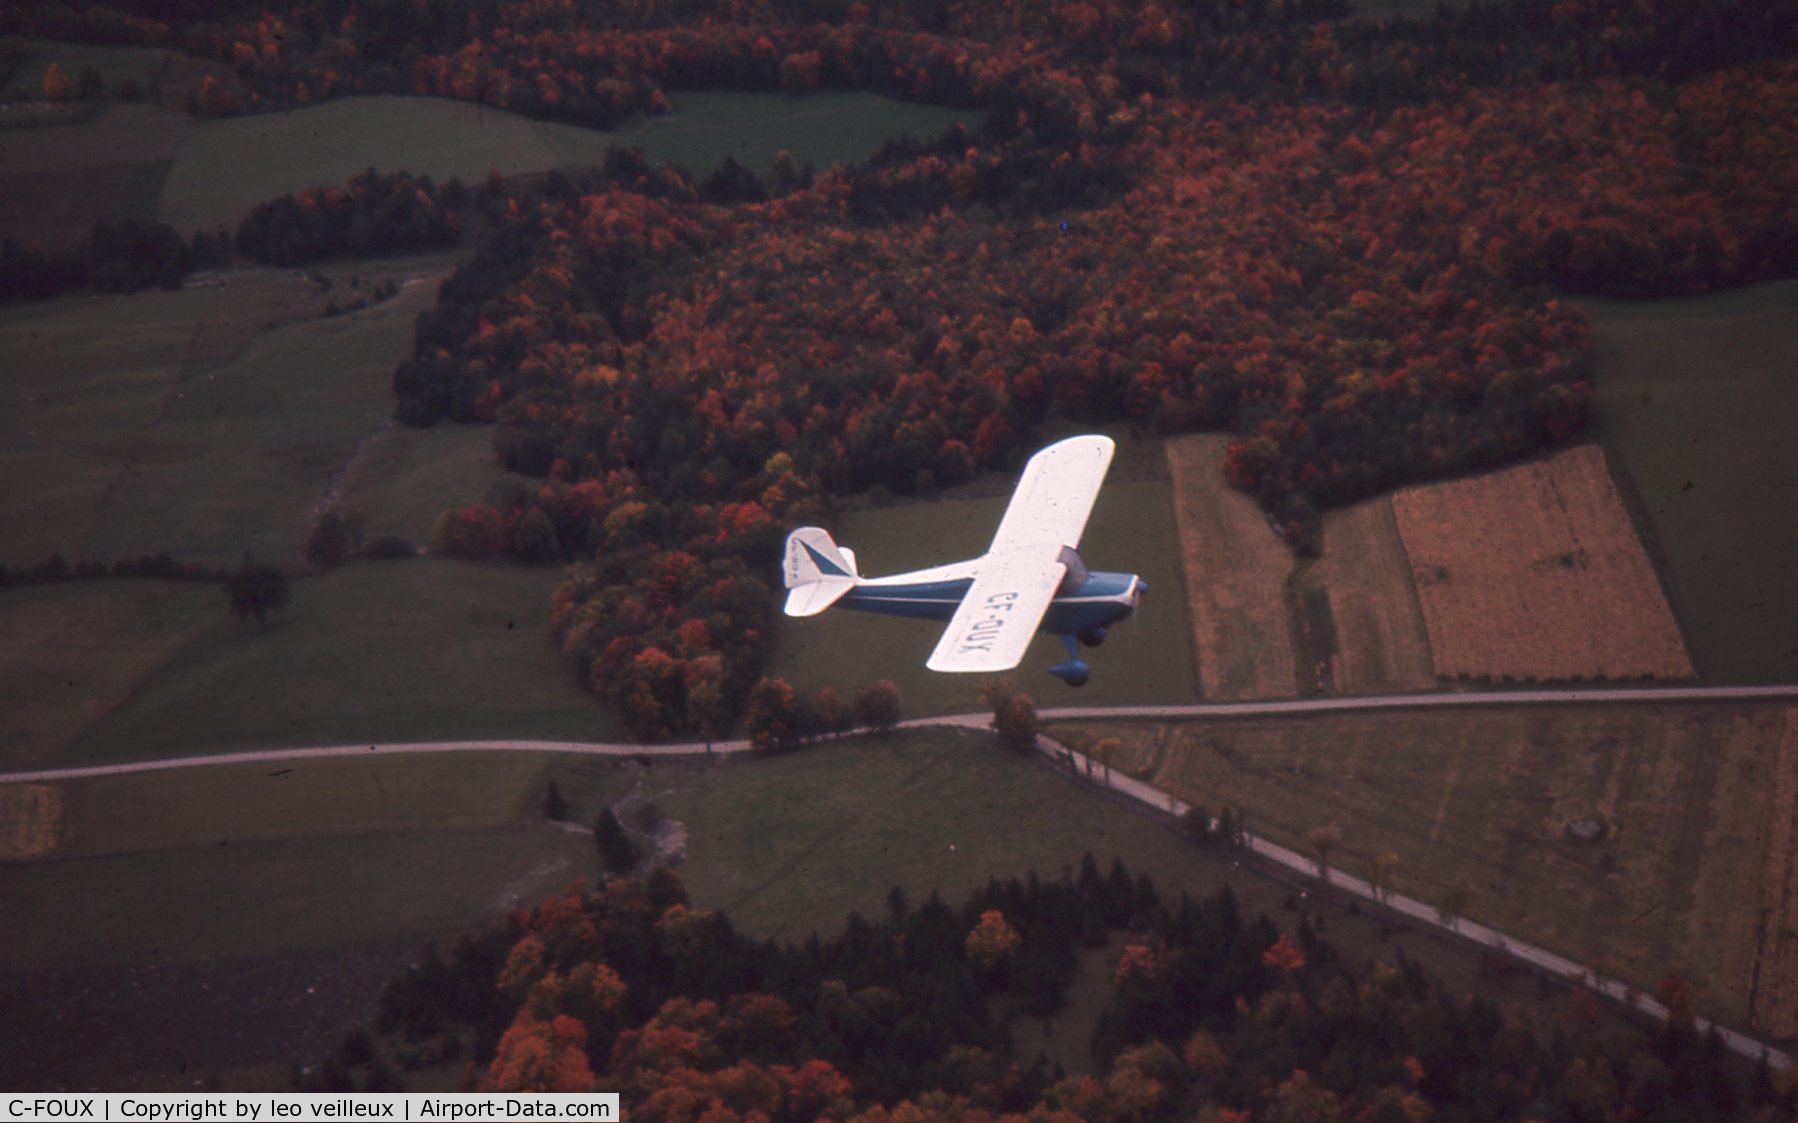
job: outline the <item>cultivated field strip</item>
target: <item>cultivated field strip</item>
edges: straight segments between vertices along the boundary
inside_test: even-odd
[[[1436,685],[1426,625],[1389,497],[1382,496],[1330,512],[1324,518],[1322,556],[1301,572],[1298,581],[1301,590],[1321,589],[1328,599],[1334,643],[1325,683],[1336,693],[1374,694],[1392,691],[1427,690]]]
[[[1752,1022],[1777,1040],[1789,1040],[1798,1036],[1798,853],[1793,852],[1798,845],[1798,710],[1788,710],[1774,762],[1772,809],[1762,884],[1762,903],[1758,919],[1761,931],[1751,1005]]]
[[[1251,498],[1230,488],[1221,473],[1226,440],[1211,434],[1175,438],[1166,442],[1181,557],[1203,697],[1216,702],[1294,696],[1297,682],[1286,584],[1294,563],[1290,552],[1269,528],[1266,518]]]
[[[1662,588],[1622,505],[1599,446],[1581,446],[1547,460],[1453,482],[1403,490],[1391,499],[1427,624],[1436,675],[1448,678],[1530,681],[1689,679],[1693,669]]]
[[[61,786],[52,784],[14,784],[0,786],[0,861],[36,858],[53,853],[60,839],[64,800]]]

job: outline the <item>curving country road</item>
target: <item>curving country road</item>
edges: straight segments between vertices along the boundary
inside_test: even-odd
[[[1798,700],[1798,685],[1537,690],[1478,693],[1420,693],[1257,702],[1087,707],[1042,707],[1037,711],[1041,720],[1175,720],[1212,717],[1290,716],[1373,710],[1592,704],[1649,704],[1700,701],[1722,702]],[[656,744],[490,739],[484,740],[369,743],[306,747],[287,747],[100,765],[0,773],[0,783],[46,782],[239,763],[287,761],[364,755],[482,751],[552,752],[576,755],[665,756],[742,753],[752,747],[744,739]],[[983,712],[907,719],[898,728],[954,727],[979,729],[990,726],[990,714]]]
[[[1260,702],[1190,704],[1166,706],[1053,707],[1038,710],[1041,720],[1176,720],[1193,718],[1316,715],[1355,711],[1595,704],[1659,704],[1679,702],[1740,702],[1798,700],[1798,685],[1731,687],[1675,687],[1408,694]],[[742,739],[648,745],[630,743],[491,740],[380,743],[286,748],[0,774],[0,784],[57,781],[211,766],[376,755],[510,751],[610,756],[732,754],[750,750],[749,741]],[[1385,906],[1422,925],[1439,928],[1564,978],[1579,978],[1597,992],[1658,1019],[1666,1017],[1666,1008],[1616,980],[1597,978],[1583,965],[1475,922],[1444,915],[1428,903],[1393,892],[1377,893],[1367,881],[1338,870],[1321,871],[1314,860],[1289,848],[1245,833],[1244,848],[1264,859],[1323,880],[1333,888]],[[1160,811],[1181,815],[1190,807],[1161,790],[1106,768],[1044,735],[1036,745],[1041,752],[1064,765],[1070,761],[1092,781]],[[1715,1030],[1726,1046],[1751,1060],[1767,1059],[1774,1067],[1790,1067],[1794,1058],[1771,1045],[1700,1018],[1695,1023],[1700,1034]],[[908,719],[899,728],[990,728],[991,714],[982,712]]]

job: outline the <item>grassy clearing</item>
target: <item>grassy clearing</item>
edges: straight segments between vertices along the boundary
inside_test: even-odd
[[[8,589],[0,594],[0,715],[0,770],[7,771],[54,765],[84,730],[121,707],[182,648],[222,617],[225,602],[215,585],[144,581],[105,581]]]
[[[1202,692],[1206,700],[1231,701],[1296,695],[1298,670],[1294,654],[1293,619],[1285,590],[1295,561],[1253,500],[1229,487],[1220,471],[1228,437],[1203,433],[1167,441],[1183,575]]]
[[[1650,993],[1668,970],[1693,978],[1700,1008],[1734,1024],[1749,1024],[1769,847],[1774,839],[1773,781],[1782,733],[1793,715],[1779,706],[1659,706],[1336,716],[1325,719],[1211,721],[1164,729],[1151,726],[1056,726],[1077,744],[1101,736],[1166,738],[1152,782],[1198,805],[1242,808],[1251,831],[1303,851],[1305,830],[1333,822],[1344,831],[1332,864],[1362,874],[1371,856],[1389,850],[1401,858],[1392,887],[1423,900],[1441,900],[1447,888],[1463,878],[1470,891],[1467,915],[1582,962],[1616,961],[1619,975]],[[1587,816],[1603,821],[1609,834],[1600,844],[1576,843],[1565,834],[1566,823]]]
[[[1321,557],[1297,570],[1294,581],[1303,598],[1327,597],[1328,626],[1335,642],[1311,654],[1325,668],[1316,676],[1320,684],[1347,695],[1427,690],[1435,686],[1427,628],[1389,497],[1383,496],[1326,513],[1324,517]]]
[[[403,940],[448,933],[497,920],[513,907],[535,902],[594,872],[592,838],[545,823],[497,827],[249,841],[96,858],[0,864],[0,887],[14,921],[0,930],[0,958],[19,971],[271,954]]]
[[[179,557],[221,564],[236,562],[246,550],[264,558],[295,557],[305,542],[315,505],[362,438],[383,425],[392,412],[391,369],[409,348],[417,314],[431,304],[434,286],[418,283],[386,303],[356,315],[306,321],[261,334],[231,363],[191,375],[167,400],[153,427],[156,438],[176,452],[154,463],[140,463],[118,480],[100,510],[88,549],[100,556],[118,556],[150,543]]]
[[[79,299],[0,311],[0,352],[8,356],[8,377],[0,383],[0,473],[9,483],[0,493],[0,519],[8,528],[2,559],[11,564],[35,564],[57,551],[76,558],[85,552],[97,510],[116,480],[138,459],[164,455],[164,441],[148,431],[178,379],[184,350],[203,298],[189,293],[148,292],[135,297]]]
[[[340,504],[362,511],[368,541],[391,534],[422,545],[430,542],[437,515],[445,508],[477,502],[501,479],[518,479],[500,467],[493,449],[493,430],[486,426],[444,425],[424,430],[395,425],[367,439],[344,478]]]
[[[8,204],[0,209],[0,237],[58,252],[86,245],[96,223],[154,219],[158,194],[179,142],[193,123],[184,115],[158,106],[112,103],[72,124],[0,130],[0,195]]]
[[[1598,372],[1599,431],[1638,523],[1659,562],[1693,661],[1707,682],[1798,682],[1798,640],[1790,626],[1798,617],[1798,583],[1792,582],[1792,559],[1798,556],[1798,446],[1791,440],[1791,419],[1798,415],[1798,334],[1791,329],[1798,309],[1798,283],[1778,282],[1709,298],[1643,303],[1582,301],[1593,321]]]
[[[478,829],[528,822],[541,814],[550,760],[543,754],[498,752],[350,757],[268,763],[225,764],[202,768],[100,777],[65,783],[67,811],[58,858],[71,859],[298,838]]]
[[[643,121],[610,134],[558,124],[538,123],[538,133],[566,166],[587,166],[602,162],[607,146],[637,147],[649,161],[676,164],[701,177],[729,157],[761,174],[767,174],[780,150],[788,150],[800,166],[810,162],[819,171],[835,164],[865,161],[890,137],[908,134],[920,140],[932,140],[959,122],[972,129],[981,121],[979,113],[897,101],[864,93],[820,93],[799,97],[782,94],[717,92],[671,93],[672,114]]]
[[[0,864],[0,888],[18,922],[0,929],[0,959],[16,970],[190,960],[216,956],[265,955],[406,940],[485,924],[597,873],[591,835],[545,822],[541,811],[550,770],[569,766],[537,753],[356,757],[95,778],[61,785],[63,836],[54,858]]]
[[[266,627],[239,624],[227,615],[218,592],[206,630],[139,687],[130,703],[83,732],[64,756],[68,763],[102,762],[274,746],[497,737],[585,740],[618,739],[621,728],[580,686],[543,629],[544,606],[561,578],[560,570],[419,559],[355,564],[295,583],[290,606]]]
[[[324,301],[345,298],[351,271],[366,281],[442,272],[452,256],[346,263],[330,294],[290,275],[253,271],[180,292],[56,302],[0,315],[0,337],[24,361],[0,392],[1,461],[13,483],[0,502],[10,527],[7,562],[31,565],[58,551],[75,560],[167,551],[184,560],[233,565],[247,551],[282,562],[300,553],[316,505],[348,464],[346,502],[368,507],[370,533],[426,538],[438,509],[478,498],[497,475],[484,428],[413,434],[389,429],[391,366],[410,344],[413,317],[430,298],[429,284],[411,284],[394,300],[358,315],[319,320]],[[358,565],[295,587],[293,605],[266,633],[229,620],[216,587],[131,582],[8,591],[0,602],[8,628],[0,657],[13,671],[0,687],[9,723],[0,750],[15,767],[82,759],[121,759],[270,744],[495,735],[594,737],[617,732],[578,688],[541,627],[558,572],[429,562],[397,568]]]
[[[352,316],[318,318],[327,300],[344,298],[347,283],[326,294],[291,274],[250,271],[181,291],[57,301],[0,313],[0,346],[19,361],[0,393],[0,464],[13,484],[0,499],[0,513],[11,525],[4,561],[30,565],[58,551],[72,558],[113,558],[165,551],[206,564],[233,564],[248,549],[267,559],[294,556],[304,542],[314,505],[362,437],[382,426],[391,412],[391,367],[409,350],[415,315],[432,299],[430,284],[412,284],[391,301]],[[362,276],[436,274],[448,268],[450,257],[434,256],[357,264]]]
[[[1103,647],[1087,656],[1095,669],[1090,684],[1076,694],[1041,672],[1067,657],[1060,638],[1038,635],[1023,663],[1009,676],[1043,705],[1196,701],[1182,607],[1166,482],[1125,480],[1109,483],[1101,494],[1083,540],[1082,555],[1092,569],[1138,572],[1151,586],[1136,616],[1117,627]],[[940,634],[939,623],[836,610],[806,620],[779,617],[773,630],[770,670],[807,695],[828,684],[848,696],[869,683],[889,678],[900,686],[907,716],[978,709],[981,676],[934,674],[923,665]],[[854,550],[863,573],[878,576],[980,555],[990,542],[1009,497],[1009,479],[1001,496],[913,503],[847,512],[834,532],[837,540]]]
[[[887,138],[905,132],[923,139],[934,138],[958,121],[976,125],[978,114],[899,102],[863,94],[824,94],[798,99],[782,94],[681,93],[672,97],[674,112],[612,133],[531,120],[513,114],[446,99],[392,96],[349,98],[286,113],[212,121],[192,125],[163,184],[157,217],[181,230],[235,225],[259,201],[312,186],[341,183],[370,166],[475,182],[495,169],[508,176],[560,167],[597,165],[610,145],[637,146],[650,160],[677,163],[702,176],[728,156],[764,173],[782,148],[818,168],[865,159]]]
[[[684,874],[697,903],[725,910],[746,932],[799,940],[814,932],[835,932],[851,909],[872,916],[884,912],[886,893],[896,884],[915,902],[935,888],[952,905],[992,877],[1032,871],[1054,877],[1090,849],[1104,864],[1123,854],[1133,869],[1150,872],[1165,892],[1175,893],[1198,873],[1198,853],[1177,836],[1125,807],[1085,793],[1037,762],[1006,754],[987,736],[924,730],[886,738],[833,743],[776,758],[657,769],[645,779],[645,791],[662,812],[689,825],[689,854]]]
[[[313,186],[339,185],[371,166],[383,172],[407,171],[475,183],[494,169],[507,176],[551,169],[562,162],[527,118],[458,101],[418,97],[382,96],[347,98],[285,113],[214,120],[194,125],[164,183],[158,210],[160,220],[184,231],[222,226],[233,229],[257,202]]]
[[[7,171],[55,171],[98,168],[110,165],[154,163],[171,160],[196,125],[187,115],[161,106],[144,104],[109,104],[80,123],[66,126],[0,131],[0,169]]]
[[[327,293],[289,273],[250,269],[176,292],[150,291],[127,297],[87,297],[16,308],[0,313],[0,348],[16,361],[0,391],[0,464],[12,484],[0,498],[0,513],[10,526],[3,561],[30,565],[52,554],[108,558],[169,550],[188,560],[235,562],[246,548],[270,557],[292,553],[304,539],[312,505],[357,441],[389,416],[391,366],[409,350],[413,316],[430,299],[430,285],[412,285],[392,301],[354,316],[319,319],[328,300],[346,298],[347,281]],[[433,275],[448,268],[452,257],[434,256],[356,263],[364,277]]]
[[[1391,501],[1423,609],[1435,671],[1440,677],[1518,680],[1681,679],[1692,678],[1692,666],[1654,570],[1620,502],[1600,448],[1587,445],[1499,472],[1399,492]]]

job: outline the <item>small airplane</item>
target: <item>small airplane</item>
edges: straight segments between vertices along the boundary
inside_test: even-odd
[[[1028,462],[987,552],[978,558],[881,578],[861,577],[853,551],[837,545],[825,529],[802,527],[788,535],[784,565],[787,616],[815,616],[836,603],[853,610],[948,621],[948,626],[926,665],[933,671],[955,673],[996,673],[1017,667],[1038,630],[1063,637],[1070,657],[1048,671],[1072,686],[1085,685],[1092,669],[1080,655],[1080,644],[1097,648],[1111,626],[1132,614],[1147,586],[1138,575],[1089,571],[1076,551],[1116,447],[1111,439],[1097,434],[1064,439],[1037,452]]]

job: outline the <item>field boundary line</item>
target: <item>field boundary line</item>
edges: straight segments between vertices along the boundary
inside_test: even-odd
[[[1046,707],[1037,712],[1043,720],[1112,720],[1299,715],[1376,710],[1503,706],[1518,706],[1798,700],[1798,685],[1760,685],[1756,686],[1664,687],[1597,689],[1578,688],[1458,693],[1421,693],[1244,702],[1222,702],[1163,706],[1127,705],[1100,707]]]

